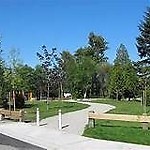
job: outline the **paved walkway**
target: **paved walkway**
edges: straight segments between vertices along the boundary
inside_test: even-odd
[[[85,102],[79,102],[82,103],[87,104],[91,107],[89,107],[85,109],[73,112],[67,113],[62,115],[62,121],[63,131],[67,132],[68,133],[80,135],[84,134],[83,133],[84,129],[88,122],[88,112],[92,110],[94,110],[96,112],[103,113],[115,108],[114,106],[109,105],[105,104],[101,104]],[[58,116],[54,116],[54,117],[47,118],[41,121],[41,126],[43,123],[43,125],[45,124],[48,128],[58,130]],[[74,102],[73,100],[72,102]]]
[[[79,135],[71,134],[61,131],[54,130],[46,127],[44,126],[36,126],[35,124],[15,123],[10,123],[3,125],[5,124],[0,125],[0,133],[4,134],[28,143],[44,148],[48,150],[150,150],[150,146],[146,146],[133,144],[129,144],[120,142],[116,142],[103,140],[99,140],[85,137]]]

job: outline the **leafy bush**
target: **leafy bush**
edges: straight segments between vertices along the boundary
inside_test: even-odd
[[[9,107],[8,104],[8,98],[7,97],[3,97],[2,100],[2,107],[6,109]]]
[[[149,88],[146,92],[146,105],[149,106],[150,106],[150,90]]]

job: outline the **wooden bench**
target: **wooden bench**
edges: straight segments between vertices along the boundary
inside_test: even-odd
[[[142,115],[132,115],[116,114],[103,114],[95,113],[94,111],[90,111],[88,115],[89,122],[89,126],[94,127],[95,127],[95,120],[99,119],[100,120],[112,120],[121,121],[136,122],[142,123],[142,125],[143,129],[147,130],[148,129],[148,125],[150,122],[150,116]]]
[[[15,120],[19,120],[20,122],[24,120],[24,110],[17,111],[13,111],[2,109],[0,109],[0,114],[2,118],[7,118]]]

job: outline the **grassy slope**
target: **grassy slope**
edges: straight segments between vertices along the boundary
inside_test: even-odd
[[[85,129],[84,136],[93,137],[93,138],[110,140],[127,142],[134,143],[149,145],[150,145],[150,130],[146,131],[143,130],[140,123],[136,123],[117,121],[103,121],[97,120],[96,123],[96,128]],[[130,114],[138,114],[138,115],[143,113],[143,110],[139,102],[129,102],[110,100],[100,100],[95,102],[104,103],[110,104],[116,106],[116,109],[112,110],[111,113]],[[148,108],[148,114],[150,114],[149,112],[150,108]]]

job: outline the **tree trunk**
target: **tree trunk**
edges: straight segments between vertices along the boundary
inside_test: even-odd
[[[62,82],[60,82],[60,98],[62,101],[63,97],[63,89]]]
[[[16,105],[15,96],[15,92],[13,88],[13,100],[14,112],[16,109]]]
[[[85,91],[84,95],[84,99],[86,99],[87,95],[87,91]]]
[[[119,91],[117,91],[116,96],[116,100],[119,100]]]
[[[40,101],[42,98],[42,88],[40,86],[40,91],[39,96],[40,94],[39,99]]]
[[[48,81],[47,93],[47,100],[49,100],[49,93],[50,95],[49,90],[49,83]]]

